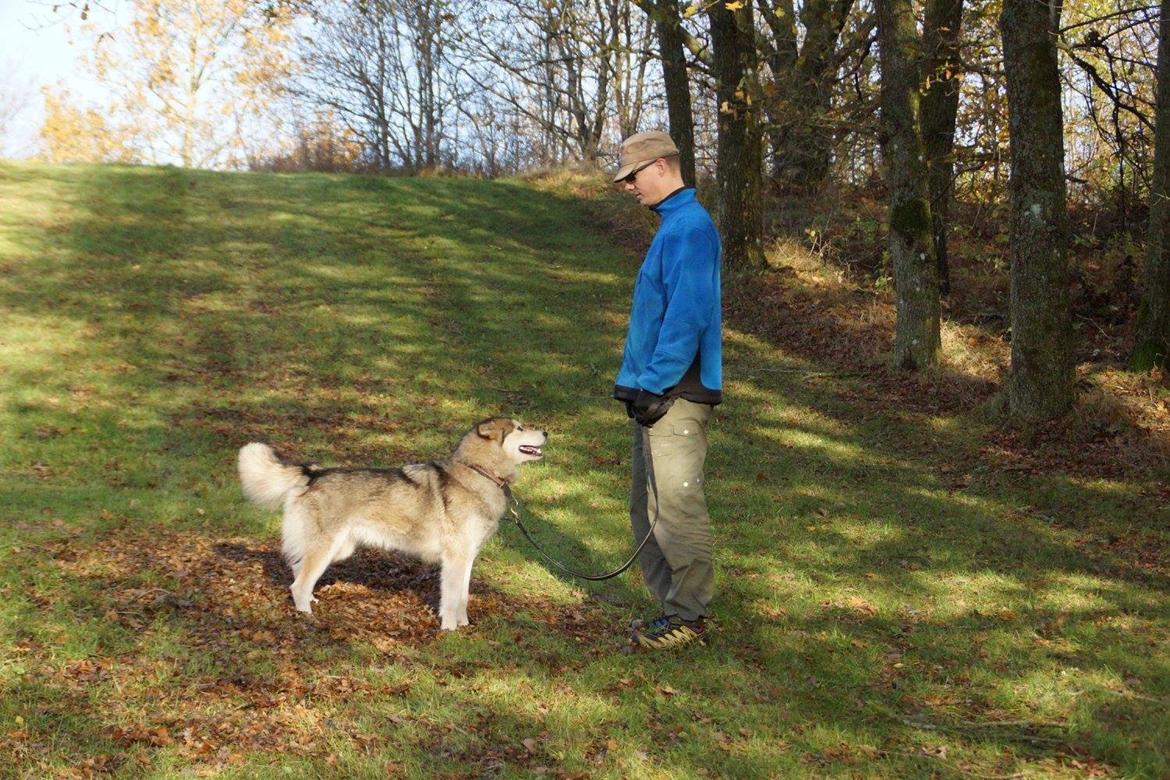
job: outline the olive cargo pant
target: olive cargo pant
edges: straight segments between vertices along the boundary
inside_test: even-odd
[[[707,606],[714,593],[711,523],[704,495],[704,467],[708,444],[706,430],[714,407],[677,398],[665,416],[648,429],[633,422],[632,484],[630,498],[631,524],[635,545],[644,539],[658,510],[658,519],[653,536],[641,551],[639,561],[645,581],[652,595],[662,603],[665,615],[676,614],[684,620],[694,620],[707,614]],[[656,508],[645,455],[647,441],[650,449],[649,462],[658,496]]]

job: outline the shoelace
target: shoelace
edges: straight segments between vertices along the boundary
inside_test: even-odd
[[[631,623],[631,627],[639,633],[654,632],[670,624],[671,616],[664,614],[649,620],[639,622],[635,621]]]

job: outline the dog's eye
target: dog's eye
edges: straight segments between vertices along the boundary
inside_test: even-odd
[[[519,431],[523,431],[525,430],[524,426],[520,425],[521,426],[517,426],[517,430]]]

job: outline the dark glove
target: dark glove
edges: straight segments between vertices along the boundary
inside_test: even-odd
[[[638,423],[647,428],[651,427],[667,413],[673,402],[673,398],[660,395],[644,390],[639,390],[638,394],[632,404],[633,417]]]

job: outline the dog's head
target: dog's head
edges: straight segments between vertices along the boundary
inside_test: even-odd
[[[499,447],[507,458],[516,465],[541,459],[543,455],[543,447],[549,437],[547,431],[527,428],[518,419],[497,417],[482,421],[475,426],[474,433],[480,439]]]

